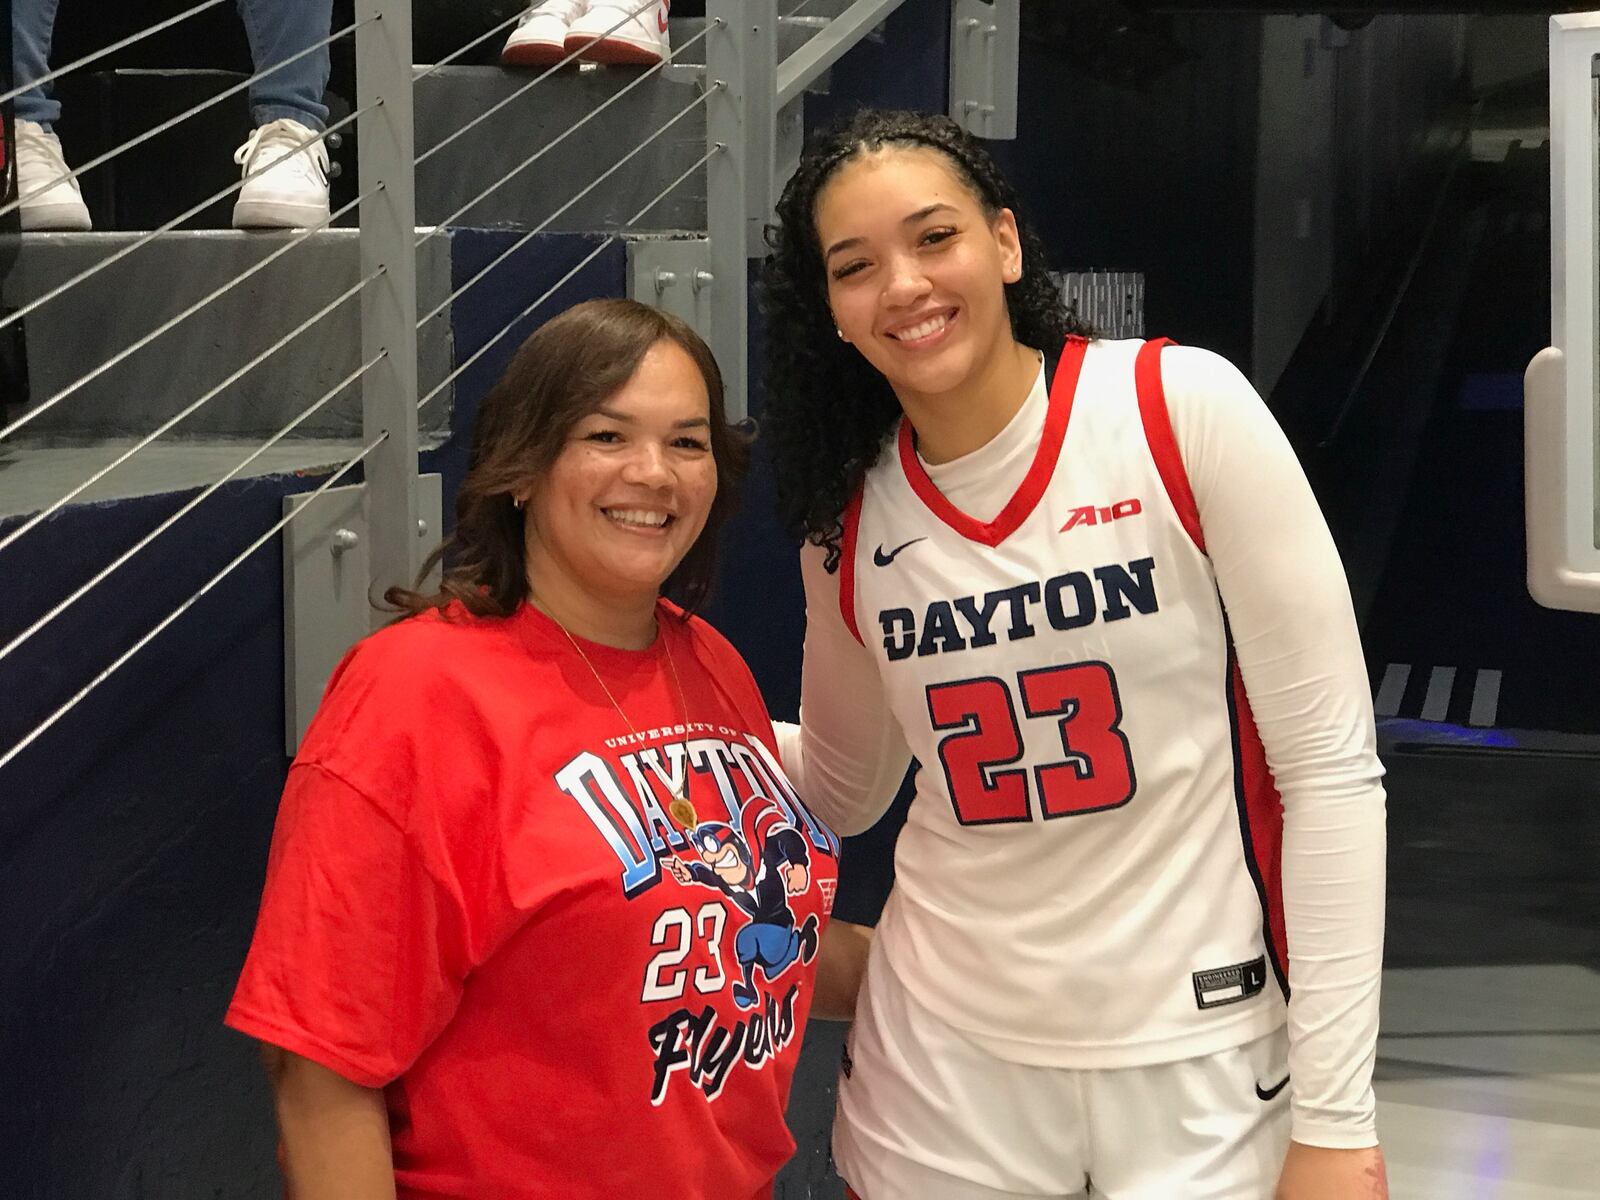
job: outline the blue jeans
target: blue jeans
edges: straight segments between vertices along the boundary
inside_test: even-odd
[[[327,37],[331,23],[331,0],[236,0],[257,69],[273,65]],[[328,111],[322,102],[330,70],[329,49],[325,46],[252,83],[248,93],[253,121],[258,127],[280,118],[292,119],[317,131],[324,128]],[[13,62],[17,87],[46,75],[58,0],[12,0]],[[37,122],[49,129],[61,114],[48,82],[17,95],[14,112],[18,119]]]

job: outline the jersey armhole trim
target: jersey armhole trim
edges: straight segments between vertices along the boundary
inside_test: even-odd
[[[1138,351],[1135,363],[1135,381],[1141,419],[1148,447],[1169,498],[1184,528],[1196,546],[1204,553],[1206,548],[1197,506],[1171,423],[1161,372],[1161,350],[1172,343],[1168,338],[1148,340]]]
[[[855,577],[858,534],[865,482],[852,495],[841,516],[842,532],[840,544],[839,601],[844,624],[856,641],[865,646],[858,627],[855,609]]]

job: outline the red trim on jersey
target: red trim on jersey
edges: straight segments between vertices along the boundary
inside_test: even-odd
[[[1149,448],[1168,495],[1184,528],[1199,549],[1205,552],[1205,542],[1197,507],[1172,427],[1165,397],[1160,365],[1160,350],[1173,342],[1165,338],[1148,341],[1138,351],[1135,366],[1135,379],[1141,418]]]
[[[1230,649],[1230,684],[1234,734],[1236,796],[1239,806],[1245,854],[1263,906],[1264,933],[1270,960],[1286,998],[1288,994],[1288,947],[1282,895],[1282,865],[1283,813],[1281,797],[1271,773],[1249,703],[1240,669]]]
[[[864,646],[864,642],[859,631],[855,611],[855,580],[857,541],[864,489],[864,482],[854,493],[842,513],[841,557],[839,571],[839,600],[844,623],[855,640]]]
[[[1037,451],[1025,477],[998,516],[992,522],[980,522],[960,510],[946,498],[928,476],[916,452],[913,431],[909,420],[902,420],[897,444],[903,470],[916,495],[936,517],[967,539],[993,547],[999,545],[1024,522],[1038,504],[1054,472],[1070,418],[1076,388],[1088,344],[1086,339],[1074,336],[1067,338],[1050,392],[1047,415]]]

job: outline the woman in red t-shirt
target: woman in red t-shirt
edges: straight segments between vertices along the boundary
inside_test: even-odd
[[[848,925],[824,934],[837,880],[838,841],[796,796],[778,759],[770,721],[748,668],[724,638],[691,614],[711,581],[713,549],[747,459],[744,439],[724,421],[720,373],[706,345],[678,319],[626,300],[580,304],[534,333],[480,408],[471,468],[459,492],[452,561],[438,590],[388,593],[410,615],[358,644],[338,667],[290,774],[278,818],[255,938],[226,1021],[265,1043],[293,1200],[376,1197],[757,1199],[793,1150],[783,1112],[808,1013],[850,1014],[866,936]]]

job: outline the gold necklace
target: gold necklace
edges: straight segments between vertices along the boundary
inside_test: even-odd
[[[672,799],[668,807],[672,816],[683,828],[692,829],[699,824],[696,811],[687,797],[690,766],[687,742],[687,706],[667,636],[658,624],[658,634],[668,662],[685,727],[685,734],[681,741],[683,753],[683,784],[681,788],[669,788]],[[552,616],[551,618],[593,674],[602,691],[637,740],[642,744],[644,739],[619,704],[595,666],[574,636]]]

